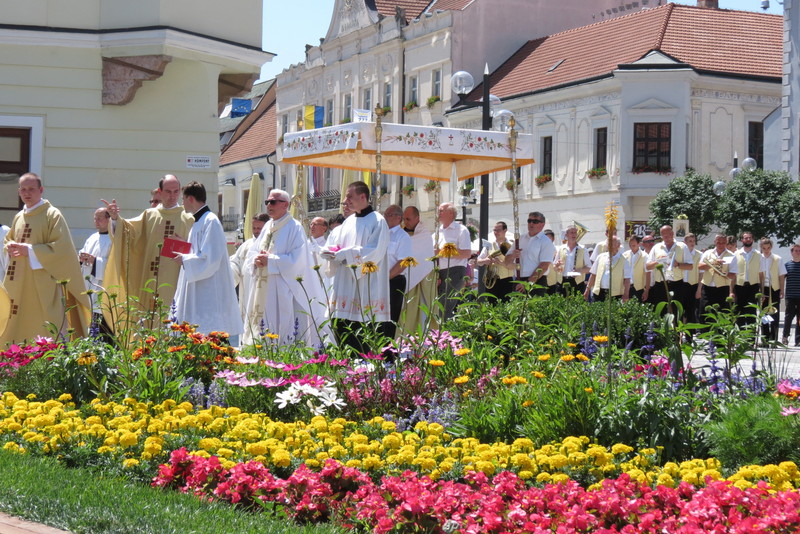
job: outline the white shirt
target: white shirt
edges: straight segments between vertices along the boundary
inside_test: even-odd
[[[612,257],[611,264],[609,266],[608,253],[604,252],[599,255],[597,261],[593,263],[589,273],[596,275],[600,265],[605,265],[606,267],[600,282],[600,289],[609,289],[610,285],[610,274],[613,267],[617,261],[623,261],[623,279],[632,279],[632,263],[627,259],[622,259],[623,252],[620,250]]]
[[[555,256],[555,244],[542,232],[532,236],[527,234],[520,237],[521,256],[520,258],[521,274],[522,278],[529,278],[540,263],[545,262],[552,263]],[[509,251],[509,255],[518,249],[515,243]],[[539,276],[545,276],[549,270],[548,268],[545,272],[541,272]]]
[[[453,243],[460,250],[471,250],[471,242],[468,228],[454,220],[446,229],[440,224],[438,237],[439,237],[438,247],[440,251],[446,243]],[[443,269],[460,266],[466,267],[468,263],[468,259],[454,258],[448,258],[440,259],[438,268]]]
[[[390,271],[398,262],[413,255],[412,248],[411,238],[400,225],[390,228],[390,241],[387,250],[387,254],[388,258],[387,265]]]

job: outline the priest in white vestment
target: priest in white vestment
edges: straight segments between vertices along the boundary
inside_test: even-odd
[[[271,190],[266,201],[267,211],[271,219],[262,230],[258,243],[251,249],[245,264],[247,271],[252,277],[253,288],[249,296],[243,344],[263,343],[273,335],[277,344],[287,344],[303,340],[308,346],[321,347],[322,343],[333,341],[326,317],[327,309],[321,285],[316,281],[316,274],[312,268],[312,257],[302,224],[294,219],[288,212],[290,197],[284,190]]]
[[[413,206],[407,206],[403,213],[404,230],[408,233],[411,239],[412,250],[411,254],[418,264],[408,268],[406,272],[407,280],[406,299],[405,306],[401,320],[401,329],[408,334],[415,334],[427,319],[427,313],[431,308],[436,295],[437,279],[436,274],[433,270],[434,263],[430,260],[434,257],[433,237],[432,233],[421,219],[419,209]]]
[[[334,271],[333,289],[330,302],[330,308],[338,338],[341,344],[350,346],[361,352],[379,347],[367,347],[363,345],[364,336],[359,332],[369,324],[370,332],[377,331],[379,324],[390,320],[389,286],[389,269],[387,255],[389,240],[389,228],[384,218],[371,207],[369,200],[370,190],[364,182],[354,182],[348,186],[344,203],[353,212],[338,229],[335,238],[332,234],[322,255],[330,264]]]
[[[91,290],[90,299],[92,306],[92,311],[95,315],[95,319],[99,319],[97,315],[102,313],[100,306],[99,295],[103,290],[103,280],[105,268],[111,246],[111,239],[108,232],[108,228],[110,221],[110,215],[106,208],[98,208],[94,214],[94,224],[98,231],[89,236],[79,252],[79,259],[87,290]]]
[[[246,321],[247,304],[252,287],[253,276],[246,270],[245,263],[250,251],[256,244],[263,228],[266,223],[270,218],[267,213],[261,213],[253,217],[251,224],[253,237],[245,241],[239,246],[234,254],[230,256],[230,264],[234,280],[234,285],[238,287],[239,308],[243,322]]]
[[[197,324],[197,331],[206,334],[215,331],[225,331],[231,336],[241,335],[243,328],[235,293],[235,288],[229,260],[225,235],[221,224],[216,215],[212,213],[206,204],[206,192],[204,186],[197,182],[190,182],[183,190],[183,204],[187,212],[193,214],[195,221],[189,234],[192,252],[185,254],[177,254],[175,260],[182,265],[177,284],[175,298],[177,321]]]

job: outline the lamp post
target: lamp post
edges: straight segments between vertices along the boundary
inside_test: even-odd
[[[754,158],[748,157],[743,160],[741,168],[738,165],[738,155],[735,151],[734,154],[733,167],[729,173],[729,177],[731,181],[736,179],[740,175],[742,171],[751,172],[757,168],[757,162]],[[713,191],[715,195],[722,196],[728,184],[723,180],[718,180],[713,186]]]
[[[488,239],[489,198],[488,200],[489,174],[481,175],[480,186],[479,231],[479,247],[483,246],[484,241]],[[484,72],[482,86],[483,91],[482,106],[482,130],[490,130],[492,126],[491,104],[493,95],[490,95],[489,70],[487,62]],[[452,91],[459,95],[459,104],[462,104],[463,97],[474,89],[474,78],[467,71],[459,71],[452,75],[451,80]],[[480,272],[478,294],[485,292],[482,273]],[[499,103],[499,98],[494,97],[495,102]],[[464,218],[466,223],[465,207],[464,209]]]

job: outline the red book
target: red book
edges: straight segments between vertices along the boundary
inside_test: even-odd
[[[188,254],[191,250],[191,243],[174,237],[166,237],[159,256],[170,258],[175,258],[179,254]]]

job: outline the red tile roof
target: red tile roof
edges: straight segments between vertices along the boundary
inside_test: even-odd
[[[434,12],[437,10],[461,10],[465,9],[468,5],[474,2],[476,0],[436,0],[434,4],[431,7],[429,11]]]
[[[491,92],[501,98],[531,93],[609,75],[621,64],[634,63],[652,50],[657,50],[701,72],[780,80],[782,72],[783,16],[671,4],[666,5],[570,30],[528,42],[491,75]],[[470,100],[479,99],[483,89],[477,87],[470,96]]]
[[[239,137],[227,146],[220,156],[220,166],[226,165],[259,157],[263,157],[275,152],[277,140],[277,118],[274,97],[272,101],[255,121],[242,133],[236,132]],[[245,126],[244,122],[239,126]]]
[[[394,17],[396,12],[396,7],[404,8],[406,12],[406,19],[409,20],[420,17],[432,0],[375,0],[375,5],[379,13],[387,17]]]

